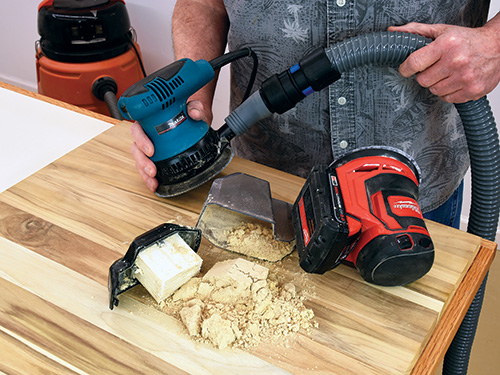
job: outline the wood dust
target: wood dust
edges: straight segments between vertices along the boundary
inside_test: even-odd
[[[255,258],[272,262],[276,262],[281,260],[292,252],[295,247],[295,241],[286,242],[275,240],[272,227],[263,225],[256,223],[246,222],[226,233],[227,237],[227,249],[240,254]]]
[[[304,298],[292,283],[280,284],[277,276],[269,272],[268,268],[241,258],[216,263],[203,277],[192,278],[170,297],[159,305],[162,310],[182,321],[189,335],[195,340],[211,344],[220,349],[228,347],[237,348],[249,348],[263,342],[281,342],[286,338],[302,330],[307,333],[318,324],[313,321],[314,312],[304,306]]]

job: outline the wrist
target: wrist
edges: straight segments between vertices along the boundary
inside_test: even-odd
[[[500,38],[497,37],[500,33],[500,13],[498,13],[485,24],[482,28],[485,31],[489,33],[489,37],[490,41],[496,50],[500,52]]]

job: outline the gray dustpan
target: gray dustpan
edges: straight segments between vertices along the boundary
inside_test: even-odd
[[[211,188],[198,219],[197,228],[201,230],[204,237],[217,247],[234,251],[227,240],[228,232],[244,223],[253,223],[271,226],[276,240],[289,243],[295,239],[292,218],[292,205],[286,202],[272,198],[269,182],[243,173],[236,173],[214,180]]]

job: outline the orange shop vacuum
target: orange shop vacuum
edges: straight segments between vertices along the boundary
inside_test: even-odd
[[[130,86],[145,76],[140,51],[134,31],[131,27],[124,0],[47,0],[40,3],[38,11],[38,32],[41,38],[36,43],[36,64],[38,93],[96,112],[121,119],[116,103],[118,97]]]

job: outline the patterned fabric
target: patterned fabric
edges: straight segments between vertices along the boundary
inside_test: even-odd
[[[301,176],[306,177],[313,166],[321,163],[328,164],[347,151],[370,145],[389,145],[403,150],[415,159],[422,171],[422,184],[420,190],[420,205],[424,212],[432,210],[447,200],[460,183],[469,165],[467,147],[461,122],[453,105],[442,102],[427,90],[420,87],[414,78],[407,79],[400,76],[396,67],[366,67],[344,74],[341,79],[322,91],[312,94],[287,113],[275,115],[255,125],[246,133],[232,141],[236,155]],[[230,21],[228,40],[230,51],[249,46],[256,52],[259,58],[259,70],[255,87],[271,75],[282,71],[293,65],[313,47],[326,46],[349,37],[375,31],[385,30],[392,25],[402,25],[412,21],[427,23],[444,23],[468,26],[485,24],[490,0],[383,0],[379,1],[361,0],[224,0]],[[241,101],[252,67],[251,59],[242,59],[232,64],[231,108],[235,108]]]

